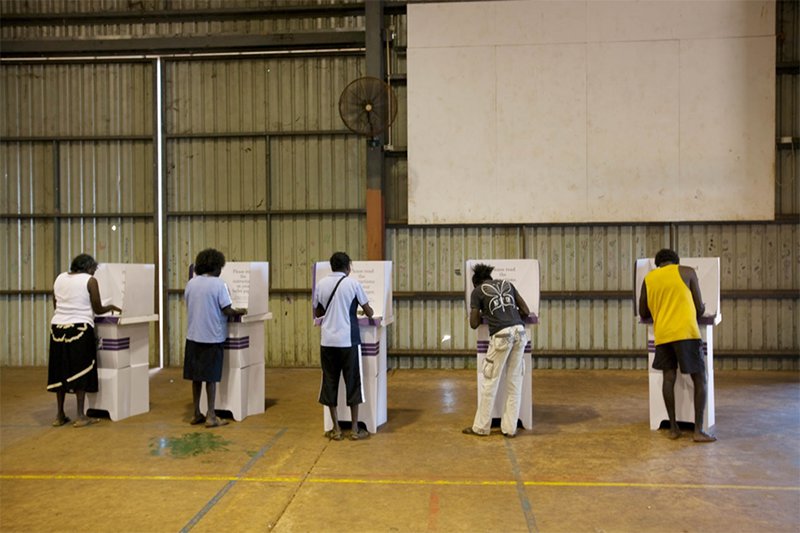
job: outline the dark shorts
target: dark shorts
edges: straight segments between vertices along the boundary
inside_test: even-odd
[[[183,378],[187,380],[210,382],[217,382],[221,381],[223,361],[223,343],[201,343],[186,339],[185,348]]]
[[[92,392],[98,392],[98,374],[96,360],[97,346],[94,328],[88,324],[52,324],[51,329],[48,368],[48,381],[47,390],[53,392],[67,392],[72,393],[76,391]]]
[[[337,407],[338,393],[340,374],[344,378],[346,393],[346,402],[348,406],[356,405],[363,402],[361,380],[360,359],[358,345],[351,347],[342,348],[321,346],[321,365],[323,373],[319,401],[323,405]]]
[[[655,346],[655,355],[652,368],[660,370],[673,370],[677,369],[679,364],[681,373],[688,374],[703,372],[705,369],[705,361],[703,356],[702,343],[701,339],[690,339],[688,340],[676,341]]]

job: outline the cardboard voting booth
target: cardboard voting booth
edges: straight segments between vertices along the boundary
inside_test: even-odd
[[[704,316],[698,321],[706,362],[707,384],[708,395],[705,409],[703,430],[708,431],[715,423],[713,344],[713,327],[721,322],[720,293],[720,265],[719,258],[681,258],[680,264],[695,269],[699,282],[701,295],[705,306]],[[668,418],[662,392],[663,372],[652,368],[655,352],[655,341],[652,320],[642,321],[639,317],[638,305],[643,281],[648,272],[656,268],[654,258],[637,259],[635,267],[634,296],[634,311],[638,321],[647,325],[648,342],[647,346],[649,377],[649,410],[651,431],[659,428]],[[694,389],[690,374],[682,374],[679,369],[675,386],[676,421],[694,423]]]
[[[224,352],[222,378],[216,389],[215,400],[215,410],[230,411],[235,420],[240,421],[251,415],[263,413],[265,409],[265,331],[264,322],[272,318],[269,308],[269,262],[226,262],[220,277],[226,284],[230,293],[233,308],[245,308],[249,311],[243,316],[229,318],[227,339],[224,344]],[[207,405],[205,387],[202,387],[200,406]]]
[[[481,263],[495,267],[492,273],[493,279],[505,279],[513,284],[528,306],[531,314],[525,320],[525,328],[528,339],[524,352],[524,376],[519,418],[525,429],[533,429],[532,374],[532,326],[539,323],[540,287],[539,260],[525,259],[512,260],[504,259],[467,260],[464,273],[465,283],[465,300],[467,316],[469,316],[471,294],[474,288],[472,283],[473,265]],[[484,379],[481,371],[489,346],[489,333],[488,326],[485,321],[477,328],[477,394],[480,402],[480,392]],[[504,384],[506,379],[506,369],[500,376],[500,383],[492,412],[492,418],[501,418],[506,399]]]
[[[155,268],[153,264],[123,264],[101,263],[95,273],[103,305],[115,304],[123,310],[120,315],[106,314],[95,318],[95,329],[98,340],[97,360],[99,384],[98,393],[87,393],[87,405],[89,409],[107,411],[112,421],[119,420],[149,411],[149,336],[150,322],[158,321],[158,315],[154,313],[155,289]]]
[[[364,289],[374,313],[372,322],[365,317],[359,318],[361,340],[360,355],[362,382],[362,391],[365,402],[359,405],[359,421],[364,423],[369,433],[375,433],[378,427],[387,421],[387,354],[386,327],[393,322],[392,287],[392,263],[388,261],[352,261],[350,276],[359,281]],[[346,404],[344,380],[340,376],[339,391],[337,405],[337,416],[339,420],[352,422],[350,408]],[[312,269],[312,291],[316,289],[317,282],[331,273],[330,262],[316,262]],[[323,407],[324,424],[325,432],[333,428],[333,422],[327,407]],[[321,319],[315,319],[315,324],[321,324]]]

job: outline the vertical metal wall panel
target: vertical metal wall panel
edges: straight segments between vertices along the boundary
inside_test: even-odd
[[[792,145],[788,148],[784,147],[778,150],[776,156],[776,213],[780,215],[794,216],[800,211],[800,145]],[[800,90],[800,84],[798,84],[798,90]]]
[[[4,142],[0,145],[0,212],[12,214],[52,212],[54,204],[53,143],[41,142],[42,143]]]
[[[659,249],[669,245],[669,230],[667,226],[655,226],[610,225],[606,226],[534,226],[525,228],[525,241],[526,257],[540,260],[541,289],[545,291],[617,290],[632,290],[634,263],[636,259],[653,255]]]
[[[677,251],[681,256],[710,257],[720,257],[722,290],[775,289],[800,289],[800,231],[795,223],[778,224],[686,225],[678,226],[677,236]]]
[[[49,338],[49,323],[52,316],[52,298],[48,296],[30,295],[32,296],[0,296],[0,325],[3,329],[2,341],[0,341],[0,366],[46,366],[48,358]]]
[[[407,220],[408,214],[408,163],[406,159],[397,157],[386,159],[385,172],[386,176],[384,184],[385,214],[387,221],[395,221]]]
[[[325,209],[362,209],[366,202],[366,145],[364,139],[359,137],[304,136],[300,137],[274,137],[271,142],[271,209],[282,210]]]
[[[480,258],[512,258],[521,257],[523,242],[521,229],[512,227],[492,227],[488,228],[466,227],[447,228],[443,227],[404,227],[388,229],[386,257],[394,262],[394,290],[399,291],[458,291],[464,289],[464,264],[467,259]]]
[[[358,215],[328,215],[320,216],[302,215],[274,217],[271,223],[271,254],[275,258],[271,265],[271,287],[279,289],[311,289],[311,268],[315,262],[328,260],[334,251],[346,251],[354,261],[364,259],[361,255],[365,249],[366,235],[363,217]]]
[[[395,148],[406,148],[408,145],[408,131],[407,100],[407,87],[405,83],[392,83],[392,90],[396,96],[398,107],[396,117],[391,127],[392,145]]]
[[[36,64],[16,64],[2,65],[4,93],[4,120],[0,122],[0,137],[25,136],[134,135],[152,134],[152,66],[147,62],[136,63]]]
[[[59,211],[66,213],[155,213],[153,181],[152,177],[153,143],[149,141],[93,141],[89,142],[62,142],[59,149],[60,187]]]
[[[3,275],[4,290],[50,291],[56,273],[68,269],[72,257],[81,252],[91,253],[100,261],[129,262],[154,262],[154,229],[151,219],[125,216],[126,212],[150,213],[154,211],[152,180],[153,142],[122,140],[66,141],[64,137],[104,137],[152,134],[152,68],[149,62],[18,64],[0,64],[3,119],[0,123],[3,186],[2,212],[8,214],[82,214],[86,216],[59,219],[21,218],[3,223],[5,231],[2,247],[7,254],[7,267]],[[8,297],[4,305],[15,310],[21,322],[7,324],[13,338],[2,358],[2,364],[46,364],[49,320],[52,313],[52,300],[48,297],[20,295]],[[120,213],[119,217],[94,218],[95,213]],[[39,137],[43,139],[14,141],[15,137]]]
[[[358,77],[363,63],[362,57],[331,57],[278,59],[232,59],[224,60],[168,61],[166,78],[167,100],[165,121],[170,134],[253,132],[277,132],[331,130],[343,130],[338,111],[338,98],[347,83]]]
[[[212,211],[249,211],[265,213],[267,204],[268,152],[266,138],[187,139],[172,140],[168,143],[167,160],[167,211],[193,212]]]
[[[274,318],[266,323],[266,365],[273,367],[317,367],[319,363],[319,349],[320,335],[319,328],[313,326],[311,299],[310,295],[291,295],[271,296],[270,301],[270,309]]]
[[[2,28],[2,38],[33,39],[49,37],[98,38],[113,36],[150,37],[161,36],[168,37],[176,35],[195,36],[226,34],[265,34],[283,32],[340,29],[361,29],[364,24],[364,17],[359,16],[341,17],[295,17],[277,18],[225,20],[205,20],[201,17],[196,21],[146,23],[136,22],[125,24],[72,24],[16,26]],[[213,2],[203,0],[172,2],[165,0],[144,3],[125,0],[112,2],[94,0],[43,2],[35,2],[8,0],[1,3],[0,14],[10,15],[16,13],[27,14],[82,13],[105,12],[130,13],[135,16],[143,11],[150,12],[182,10],[189,11],[226,11],[237,8],[272,7],[307,5],[311,6],[340,4],[351,2],[357,5],[364,0],[330,0],[325,2],[294,0],[252,2],[239,0],[224,0]]]
[[[167,229],[167,241],[169,245],[166,251],[166,279],[168,288],[182,290],[188,281],[189,266],[193,263],[198,252],[206,248],[212,247],[224,252],[227,261],[263,261],[268,260],[267,248],[269,240],[266,220],[251,217],[231,216],[217,217],[171,217]]]

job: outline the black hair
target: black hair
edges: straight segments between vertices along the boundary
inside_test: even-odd
[[[351,259],[346,253],[342,252],[335,252],[330,258],[330,264],[332,271],[337,272],[341,272],[345,271],[347,267],[351,264]]]
[[[199,252],[195,260],[195,275],[201,275],[209,273],[221,272],[221,270],[224,266],[226,261],[223,253],[213,248],[209,248]]]
[[[492,278],[491,274],[495,267],[485,264],[479,263],[474,265],[472,270],[473,270],[472,282],[474,286],[477,286],[483,282],[487,280],[491,280]]]
[[[660,267],[662,264],[669,263],[679,264],[680,260],[678,254],[674,251],[670,249],[662,249],[656,254],[655,259],[655,263],[657,267]]]
[[[96,268],[98,264],[92,256],[88,254],[80,254],[72,260],[70,268],[70,272],[77,273],[88,273],[92,268]]]

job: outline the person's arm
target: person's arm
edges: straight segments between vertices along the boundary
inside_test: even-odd
[[[235,316],[239,316],[247,314],[247,309],[238,308],[234,308],[230,305],[229,305],[221,309],[223,314],[229,317]]]
[[[470,312],[469,321],[470,327],[473,329],[477,329],[481,324],[481,314],[479,309],[475,308],[471,308]]]
[[[102,305],[98,282],[94,277],[90,277],[87,284],[87,288],[90,295],[90,300],[93,311],[95,315],[100,315],[111,311],[115,311],[121,314],[122,310],[117,306],[112,304],[106,306]]]
[[[698,319],[702,317],[705,312],[705,306],[703,302],[699,285],[699,281],[695,270],[687,267],[688,269],[687,275],[689,282],[688,286],[691,292],[696,312],[696,316]]]
[[[522,319],[524,320],[530,315],[530,311],[527,304],[519,292],[515,289],[515,299],[517,306],[519,312]]]
[[[373,309],[371,307],[368,302],[364,304],[361,304],[361,307],[366,317],[371,319],[373,317],[374,313]]]
[[[639,303],[638,310],[639,308],[639,315],[642,320],[647,320],[652,318],[652,315],[648,305],[647,294],[647,290],[645,281],[643,281],[640,292]]]

